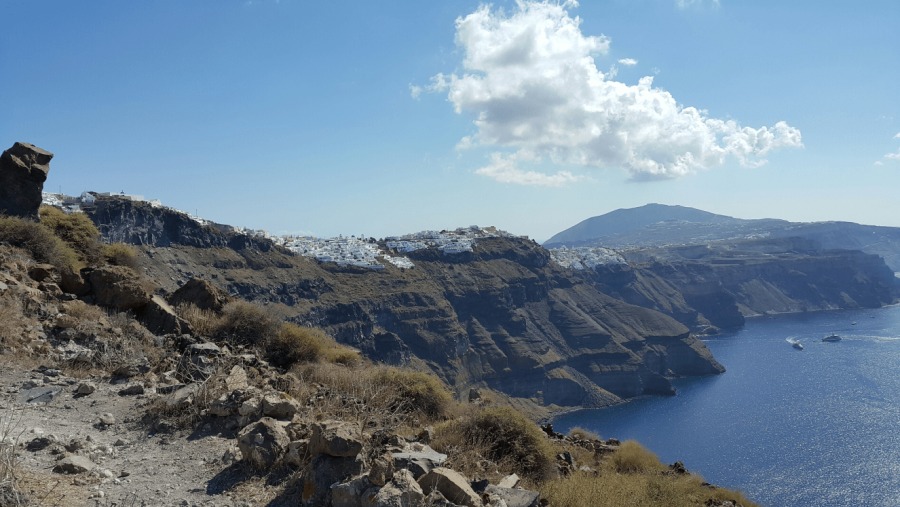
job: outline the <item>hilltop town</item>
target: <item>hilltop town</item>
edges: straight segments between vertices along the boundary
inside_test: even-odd
[[[235,232],[265,238],[302,256],[316,259],[320,262],[376,270],[385,270],[386,263],[401,269],[412,269],[416,265],[406,254],[429,248],[437,249],[445,255],[453,255],[472,252],[479,239],[492,238],[509,238],[517,236],[492,226],[486,227],[473,226],[441,231],[430,230],[379,239],[357,235],[326,238],[295,235],[271,235],[267,231],[233,227]],[[133,201],[146,202],[155,207],[162,207],[185,215],[200,225],[217,225],[210,221],[187,212],[164,206],[159,200],[148,200],[139,195],[103,192],[84,192],[78,197],[55,193],[43,193],[43,204],[59,208],[68,213],[81,212],[83,207],[92,206],[98,197],[114,196]],[[625,264],[624,258],[614,250],[602,247],[563,247],[550,250],[552,261],[563,267],[578,270],[589,269],[608,264]]]

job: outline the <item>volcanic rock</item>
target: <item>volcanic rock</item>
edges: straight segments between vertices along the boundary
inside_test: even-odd
[[[49,163],[52,158],[53,154],[28,143],[16,142],[13,146],[0,155],[0,213],[35,220],[39,219],[38,211],[41,203],[43,186],[49,171]]]

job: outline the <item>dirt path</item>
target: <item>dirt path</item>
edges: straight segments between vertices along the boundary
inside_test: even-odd
[[[140,423],[142,407],[158,396],[151,388],[147,394],[119,395],[125,385],[115,385],[101,379],[91,379],[97,390],[87,395],[77,395],[76,391],[83,381],[52,371],[47,374],[8,362],[8,358],[0,357],[0,434],[16,440],[21,490],[37,505],[89,506],[184,506],[255,505],[266,502],[272,493],[234,478],[241,473],[231,453],[238,453],[233,440],[212,434],[206,436],[183,433],[149,435],[145,424]],[[88,472],[67,475],[53,471],[63,457],[85,457],[96,467]]]

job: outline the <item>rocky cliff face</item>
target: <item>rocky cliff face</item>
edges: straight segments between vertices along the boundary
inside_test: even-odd
[[[745,317],[771,313],[784,313],[853,308],[874,308],[895,302],[900,293],[898,279],[879,256],[851,250],[824,250],[814,241],[798,238],[775,239],[721,244],[635,250],[627,253],[628,265],[602,266],[588,273],[588,279],[601,290],[631,303],[656,309],[675,318],[697,332],[715,332],[719,329],[732,329],[742,326]]]
[[[893,301],[892,273],[876,257],[854,252],[806,251],[791,243],[716,250],[705,248],[632,252],[630,265],[577,273],[551,263],[548,251],[531,241],[518,238],[480,238],[472,252],[451,256],[430,248],[410,254],[416,265],[412,270],[387,266],[381,272],[320,262],[276,248],[253,247],[250,237],[238,241],[210,228],[198,228],[165,210],[124,203],[102,203],[90,214],[111,239],[144,245],[144,269],[173,292],[192,278],[204,279],[228,292],[253,301],[294,322],[322,327],[342,342],[357,347],[370,357],[393,363],[410,363],[430,367],[461,393],[472,387],[489,387],[513,396],[561,406],[600,406],[647,393],[672,393],[670,377],[719,373],[723,369],[689,330],[713,331],[742,325],[744,316],[769,311],[792,311],[878,305]]]
[[[42,200],[42,190],[49,171],[49,164],[53,154],[28,143],[16,142],[12,147],[0,154],[0,214],[15,216],[38,220],[38,210]]]
[[[166,209],[116,198],[101,200],[88,212],[108,239],[144,246],[146,271],[173,292],[192,277],[204,279],[232,294],[254,301],[295,322],[323,327],[341,342],[356,346],[370,357],[393,363],[414,363],[428,366],[461,392],[471,387],[487,386],[515,397],[564,406],[601,406],[646,393],[672,393],[670,377],[718,373],[724,370],[685,326],[654,310],[630,305],[606,295],[552,263],[548,252],[532,241],[514,238],[480,239],[472,253],[448,256],[433,248],[413,253],[416,268],[404,270],[390,266],[381,272],[321,263],[274,248],[249,247],[230,236]]]
[[[93,204],[84,206],[84,210],[95,223],[106,241],[161,247],[176,245],[192,246],[201,248],[228,247],[237,250],[250,247],[265,251],[272,249],[274,245],[269,241],[237,233],[231,226],[211,224],[205,225],[194,220],[187,215],[164,207],[156,207],[147,202],[135,201],[120,196],[98,196]]]

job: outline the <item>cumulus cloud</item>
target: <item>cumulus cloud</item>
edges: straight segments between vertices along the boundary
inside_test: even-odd
[[[900,139],[900,133],[899,131],[896,135],[895,133],[894,139]]]
[[[637,65],[638,61],[636,59],[630,58],[624,58],[618,60],[618,63],[625,66],[633,66]]]
[[[570,15],[567,9],[575,3],[518,0],[516,11],[509,13],[485,5],[456,21],[456,42],[463,54],[462,73],[434,75],[426,91],[446,93],[456,112],[474,115],[475,133],[460,141],[459,148],[482,147],[498,150],[490,156],[490,163],[476,172],[500,181],[536,185],[562,185],[579,179],[568,170],[550,174],[520,168],[523,162],[534,168],[554,165],[585,168],[625,168],[633,179],[673,178],[721,165],[730,157],[751,168],[765,163],[765,155],[777,148],[802,146],[800,131],[782,121],[770,127],[744,127],[735,121],[712,118],[703,110],[679,104],[670,93],[653,85],[653,78],[648,75],[632,86],[615,80],[613,76],[598,69],[594,58],[608,53],[611,41],[607,36],[584,35],[580,29],[581,19]]]

